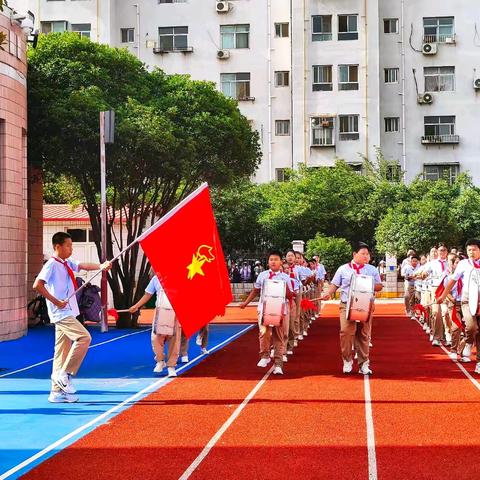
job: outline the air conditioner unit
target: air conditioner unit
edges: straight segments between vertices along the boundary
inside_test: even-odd
[[[479,78],[475,78],[473,84],[474,89],[476,90],[480,90],[480,76]]]
[[[433,43],[424,43],[422,47],[422,53],[425,55],[433,55],[437,53],[437,44]]]
[[[217,1],[216,4],[216,11],[219,13],[224,13],[229,11],[231,7],[230,3],[227,1]]]
[[[417,100],[418,103],[421,104],[431,104],[433,101],[433,95],[430,93],[425,93],[423,94],[419,94]]]
[[[455,42],[455,38],[453,37],[445,37],[445,43],[448,44],[454,44]]]
[[[217,58],[220,59],[226,59],[230,57],[230,52],[231,51],[222,49],[217,51]]]

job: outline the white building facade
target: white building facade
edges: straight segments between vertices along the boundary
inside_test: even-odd
[[[254,178],[258,182],[283,179],[285,169],[305,164],[310,167],[333,165],[336,158],[342,158],[359,170],[363,157],[374,158],[379,147],[386,159],[392,161],[392,174],[398,169],[404,170],[407,182],[422,174],[427,179],[447,178],[453,181],[460,172],[469,172],[476,184],[480,184],[478,123],[480,119],[480,3],[470,0],[314,0],[139,0],[134,3],[122,0],[9,0],[17,10],[27,8],[34,12],[38,28],[43,32],[73,30],[96,41],[127,48],[150,67],[158,66],[168,73],[185,73],[196,79],[213,81],[225,94],[238,98],[240,109],[260,135],[263,158]]]

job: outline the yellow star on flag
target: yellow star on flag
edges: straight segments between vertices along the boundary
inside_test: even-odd
[[[205,262],[205,260],[200,260],[198,259],[196,254],[193,254],[192,259],[192,263],[187,267],[188,271],[188,279],[191,279],[197,274],[204,276],[204,272],[202,271],[202,267]]]

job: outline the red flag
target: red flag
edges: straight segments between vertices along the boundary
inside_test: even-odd
[[[464,326],[461,320],[461,319],[458,318],[457,311],[454,305],[452,312],[452,322],[456,324],[461,330],[464,330]]]
[[[438,287],[436,288],[435,293],[435,298],[438,299],[440,298],[443,293],[445,289],[445,284],[444,286],[443,279],[442,281]]]
[[[163,217],[139,238],[139,243],[148,258],[162,285],[186,336],[190,337],[195,332],[207,324],[217,315],[224,315],[226,305],[232,301],[232,296],[228,273],[214,216],[207,184],[204,184]]]

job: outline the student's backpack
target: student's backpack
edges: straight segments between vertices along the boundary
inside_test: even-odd
[[[100,322],[101,318],[101,298],[99,294],[101,290],[98,286],[89,284],[77,293],[77,302],[79,307],[80,313],[85,321]],[[77,283],[79,287],[84,283],[82,278],[77,277]]]

